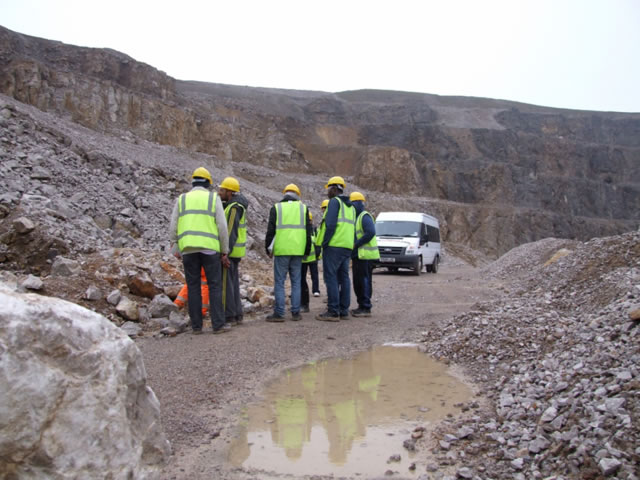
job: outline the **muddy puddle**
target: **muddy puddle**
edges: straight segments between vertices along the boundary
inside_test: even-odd
[[[403,442],[411,437],[411,432],[418,426],[428,426],[457,411],[452,405],[470,400],[472,392],[466,385],[447,373],[447,367],[418,351],[415,345],[383,345],[348,359],[328,359],[289,370],[265,389],[263,402],[247,408],[242,426],[230,450],[229,459],[233,465],[249,470],[291,475],[382,476],[389,470],[410,475],[409,466],[415,461],[412,454],[403,447]],[[389,461],[393,455],[400,455],[400,461]],[[416,468],[423,473],[425,468]]]

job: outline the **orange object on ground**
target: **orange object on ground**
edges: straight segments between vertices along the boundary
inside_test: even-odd
[[[204,269],[201,269],[201,285],[202,307],[202,314],[206,315],[209,309],[209,290],[205,274]],[[187,303],[188,299],[188,289],[186,283],[185,283],[178,294],[178,295],[174,301],[175,304],[180,308],[184,307]]]

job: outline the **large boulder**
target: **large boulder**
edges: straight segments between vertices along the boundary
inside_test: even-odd
[[[20,294],[0,282],[0,378],[0,419],[0,472],[8,478],[51,479],[84,478],[143,479],[157,477],[157,468],[170,455],[170,446],[161,426],[159,401],[146,382],[146,373],[141,353],[126,333],[102,316],[77,305],[59,299],[32,294]]]

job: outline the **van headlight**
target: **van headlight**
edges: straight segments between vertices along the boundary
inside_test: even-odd
[[[415,247],[410,245],[406,249],[406,253],[409,254],[417,252]]]

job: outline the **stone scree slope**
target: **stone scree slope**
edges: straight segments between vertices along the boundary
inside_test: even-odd
[[[477,402],[462,406],[468,417],[450,419],[439,429],[434,450],[438,462],[431,469],[457,469],[460,478],[552,478],[556,479],[612,477],[637,480],[640,454],[640,232],[570,244],[566,240],[550,239],[518,247],[486,268],[487,278],[504,278],[505,296],[497,301],[477,304],[472,310],[457,316],[438,329],[423,333],[423,348],[430,354],[464,366],[482,387],[481,392],[490,402],[484,408]]]
[[[551,236],[585,239],[633,230],[640,219],[640,114],[570,111],[481,98],[444,97],[404,92],[364,91],[329,93],[241,87],[176,80],[152,67],[113,50],[82,48],[19,34],[0,27],[0,93],[100,132],[161,144],[208,155],[220,162],[242,162],[289,174],[340,174],[379,197],[394,194],[416,197],[428,198],[442,220],[455,226],[453,240],[497,256],[520,244]]]

